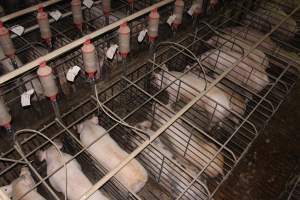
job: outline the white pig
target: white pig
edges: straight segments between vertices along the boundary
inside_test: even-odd
[[[168,136],[168,139],[176,152],[182,156],[184,156],[192,163],[196,166],[202,169],[206,165],[211,161],[218,150],[217,146],[210,142],[206,141],[201,135],[196,135],[189,132],[186,128],[182,126],[183,124],[182,120],[178,118],[177,122],[172,124],[169,128],[165,130],[164,135]],[[223,167],[224,165],[224,157],[220,152],[208,166],[204,172],[212,178],[219,176],[220,175],[224,175]],[[155,116],[160,116],[161,118],[155,118],[163,124],[173,116],[169,116],[170,112],[166,108],[162,106],[157,104],[154,110]],[[168,109],[171,110],[171,106],[167,105]],[[188,146],[187,151],[185,150]],[[187,153],[187,155],[184,154]]]
[[[66,165],[67,169],[67,198],[70,200],[79,200],[82,195],[90,189],[93,185],[89,180],[84,174],[81,169],[80,165],[75,158]],[[62,152],[62,158],[55,146],[51,146],[44,151],[39,151],[37,154],[40,161],[46,161],[47,165],[47,175],[50,175],[60,167],[64,165],[62,164],[72,159],[72,156],[68,154]],[[66,194],[66,171],[64,167],[63,167],[52,175],[49,179],[50,183],[55,190],[64,194]],[[87,199],[92,200],[107,200],[109,199],[100,192],[101,191],[97,191]],[[61,150],[62,146],[62,143],[56,142],[56,144]]]
[[[13,200],[45,200],[45,198],[38,193],[36,188],[34,188],[35,184],[36,184],[30,173],[29,169],[26,167],[22,167],[21,169],[20,176],[16,179],[9,185],[0,188]],[[27,194],[25,193],[30,192]]]
[[[241,61],[229,74],[227,78],[237,84],[241,85],[245,85],[246,88],[255,93],[258,93],[271,83],[270,82],[268,75],[265,71],[269,65],[269,61],[266,56],[262,57],[258,56],[254,54],[249,54],[246,58]],[[201,58],[202,64],[218,73],[222,73],[229,68],[233,66],[242,55],[237,52],[228,50],[224,51],[223,50],[213,49],[202,54]]]
[[[78,133],[80,134],[80,139],[83,145],[87,146],[94,142],[94,141],[102,136],[102,138],[92,145],[87,149],[90,154],[105,168],[110,171],[117,167],[129,154],[120,147],[110,136],[105,129],[98,124],[98,117],[93,117],[83,122],[77,126]],[[127,188],[132,192],[136,193],[142,189],[148,180],[148,176],[147,172],[141,164],[135,159],[133,159],[123,168],[115,175],[116,179]]]
[[[166,179],[166,181],[163,181],[170,184],[170,189],[179,193],[183,192],[186,187],[188,183],[192,181],[192,179],[196,177],[199,171],[198,169],[193,166],[190,162],[185,161],[183,157],[179,157],[174,153],[173,149],[167,146],[162,142],[160,138],[156,138],[152,143],[156,150],[172,162],[167,162],[172,169],[177,171],[176,177],[171,172],[170,174],[170,169],[166,165],[166,163],[157,162],[152,160],[148,165],[150,166],[155,165],[155,169],[162,169],[161,175],[161,179]],[[196,188],[192,187],[185,195],[192,199],[199,199],[207,200],[210,193],[205,182],[199,178],[197,179],[201,184],[201,186]],[[136,127],[144,131],[149,137],[153,136],[155,132],[151,129],[152,123],[147,120],[136,124]],[[149,157],[153,159],[158,158],[158,155],[152,150],[146,148],[142,153],[147,154],[143,156],[146,158]],[[187,172],[181,172],[181,170],[176,170],[179,166]],[[154,171],[154,175],[159,173]],[[164,165],[163,169],[161,165]],[[144,161],[147,162],[147,160]]]
[[[210,91],[208,91],[204,97],[199,101],[197,103],[200,107],[207,111],[210,116],[208,117],[212,118],[212,124],[209,125],[212,127],[216,124],[222,123],[225,119],[232,115],[233,115],[234,121],[237,122],[239,121],[235,115],[240,115],[241,117],[244,113],[246,108],[246,103],[244,99],[237,94],[234,96],[239,97],[235,98],[217,87],[213,87]],[[182,72],[170,71],[165,67],[163,68],[169,73],[164,73],[163,81],[162,86],[165,87],[173,81],[176,83],[171,85],[172,88],[168,87],[167,90],[170,96],[177,96],[178,91],[181,99],[185,101],[189,101],[195,97],[196,93],[194,92],[202,92],[205,88],[205,80],[190,72],[181,77],[180,80],[190,85],[189,87],[184,84],[179,85],[179,80],[175,81],[175,77],[179,78],[183,74]],[[161,78],[159,77],[160,75],[156,74],[156,84],[160,85]],[[193,86],[197,91],[193,90],[190,86]],[[239,102],[235,100],[239,98]]]

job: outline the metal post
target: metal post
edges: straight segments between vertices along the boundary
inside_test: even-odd
[[[52,106],[55,113],[55,116],[59,119],[61,119],[61,116],[59,107],[57,101],[56,97],[55,99],[51,99]]]

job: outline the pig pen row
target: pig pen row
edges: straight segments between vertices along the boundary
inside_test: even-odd
[[[244,49],[243,55],[255,57],[253,66],[266,65],[265,58],[261,59],[262,54],[256,50],[247,53],[247,47],[240,41],[237,34],[227,41],[225,36],[209,39],[216,34],[200,22],[198,32],[181,39],[178,43],[192,51],[197,57],[201,58],[201,65],[197,64],[194,56],[178,45],[174,45],[158,52],[155,58],[138,67],[135,71],[117,81],[99,93],[99,99],[104,104],[106,111],[118,119],[118,124],[99,107],[96,96],[89,98],[65,113],[62,118],[48,124],[40,131],[53,140],[59,138],[63,143],[63,152],[73,155],[82,167],[84,173],[94,184],[106,174],[107,170],[90,155],[86,147],[80,139],[75,127],[79,123],[96,115],[99,119],[99,124],[107,130],[109,135],[124,149],[128,152],[132,152],[147,142],[151,143],[137,155],[137,159],[147,171],[149,178],[144,188],[136,194],[129,191],[115,179],[110,180],[100,189],[106,196],[112,199],[178,199],[205,199],[218,198],[215,193],[245,153],[251,144],[277,110],[280,105],[290,91],[298,77],[297,64],[286,58],[288,55],[266,48],[269,52],[264,52],[269,60],[270,66],[266,72],[269,79],[258,78],[255,82],[248,73],[251,84],[247,82],[242,83],[240,78],[241,74],[238,69],[233,69],[235,75],[230,73],[216,83],[214,79],[222,76],[223,69],[219,70],[217,64],[212,64],[210,58],[216,62],[232,55],[227,52],[234,50],[238,52]],[[60,198],[59,194],[52,189],[49,183],[45,164],[37,161],[35,153],[51,144],[38,135],[26,135],[20,146],[27,160],[31,162],[30,168],[37,181],[38,191],[47,199]],[[154,131],[165,125],[180,110],[192,99],[201,92],[184,76],[200,79],[205,84],[207,79],[207,87],[212,85],[220,92],[229,98],[233,106],[229,108],[208,93],[196,102],[155,140],[151,137],[149,128]],[[222,16],[209,22],[215,29],[230,28],[234,32],[234,26],[243,26],[247,34],[251,27],[230,16]],[[1,173],[1,185],[8,184],[19,176],[21,164],[12,164],[4,161],[4,169]],[[146,134],[129,128],[120,122],[135,125],[146,120],[153,125],[145,129]],[[17,147],[2,155],[7,158],[21,159],[22,151]],[[229,60],[223,65],[229,69],[235,61]],[[41,176],[45,178],[46,182],[42,182]],[[210,51],[217,48],[217,53]],[[224,37],[227,42],[221,41]]]
[[[84,6],[81,1],[73,1],[80,5],[79,9],[82,14],[82,20],[80,26],[73,24],[75,23],[73,18],[71,5],[71,1],[62,1],[47,7],[41,12],[46,14],[50,25],[49,38],[45,38],[41,34],[37,19],[37,15],[39,12],[28,13],[14,18],[4,22],[4,26],[9,30],[13,30],[12,28],[16,26],[20,26],[24,27],[24,31],[18,35],[12,31],[11,37],[16,52],[13,58],[6,58],[6,53],[1,50],[0,55],[2,69],[1,73],[5,74],[50,52],[64,46],[77,39],[96,30],[114,22],[134,12],[136,12],[156,2],[144,1],[136,1],[131,5],[126,1],[112,1],[107,14],[103,14],[104,9],[101,1],[95,1],[90,9]],[[61,15],[59,19],[54,19],[49,14],[55,11],[59,11]],[[16,65],[11,64],[10,59],[13,59]]]
[[[33,128],[36,120],[48,120],[53,118],[54,114],[52,111],[51,103],[45,98],[35,70],[32,70],[17,78],[11,80],[2,85],[1,89],[3,98],[8,106],[14,118],[14,124],[16,128],[25,126]],[[48,65],[52,67],[59,87],[58,102],[61,112],[63,112],[82,100],[82,98],[89,96],[90,85],[88,79],[85,74],[81,48],[81,46],[69,52],[65,53],[54,60],[49,61]],[[118,43],[118,29],[114,29],[103,35],[92,40],[93,43],[98,53],[98,59],[102,64],[101,72],[97,73],[96,78],[98,82],[104,83],[113,78],[118,71],[123,70],[122,59],[117,52],[113,59],[108,59],[105,55],[105,51],[108,47]],[[137,19],[127,23],[131,30],[131,42],[130,44],[131,48],[130,53],[127,59],[129,63],[133,62],[134,54],[141,52],[148,53],[149,45],[147,39],[140,43],[137,40],[140,31],[142,31],[147,25],[147,21],[148,15],[143,15]],[[35,91],[31,100],[31,106],[23,108],[20,104],[21,102],[21,94],[31,88],[33,88]],[[66,80],[66,75],[68,70],[75,65],[82,67],[81,71],[73,83]],[[171,6],[167,5],[160,9],[160,16],[161,22],[165,22],[171,10]],[[166,29],[161,29],[160,33],[164,33]],[[164,36],[160,36],[159,39],[165,38]],[[24,122],[23,118],[29,119]],[[78,92],[83,95],[78,96]],[[31,116],[33,112],[35,116]],[[166,24],[167,29],[169,29]]]

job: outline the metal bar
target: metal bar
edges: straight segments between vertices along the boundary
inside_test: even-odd
[[[165,0],[146,8],[131,15],[115,22],[98,30],[83,37],[52,52],[44,56],[43,56],[39,59],[33,61],[11,72],[0,77],[0,84],[1,84],[22,74],[36,67],[40,64],[41,60],[48,61],[61,55],[81,45],[88,39],[92,39],[97,37],[116,28],[117,28],[125,21],[129,22],[148,13],[153,10],[153,9],[162,7],[173,2],[175,0]]]
[[[37,5],[21,10],[5,16],[0,18],[0,21],[5,22],[6,22],[13,19],[29,13],[36,11],[39,7],[41,4],[44,7],[46,7],[59,2],[63,0],[49,0],[49,1],[41,3]]]

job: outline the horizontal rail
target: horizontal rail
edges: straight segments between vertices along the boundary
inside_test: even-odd
[[[32,6],[27,8],[13,13],[2,17],[1,16],[0,21],[5,22],[6,22],[13,19],[29,13],[36,11],[41,4],[44,7],[46,7],[62,1],[63,0],[51,0],[41,3],[37,4],[39,5]]]
[[[164,0],[144,9],[133,14],[129,16],[115,22],[98,30],[91,33],[62,47],[46,55],[39,58],[15,70],[0,77],[0,84],[2,84],[38,66],[42,60],[47,62],[48,61],[53,59],[81,45],[88,39],[92,39],[112,30],[120,26],[125,21],[129,22],[148,13],[153,10],[153,9],[162,7],[175,1],[176,0]]]

